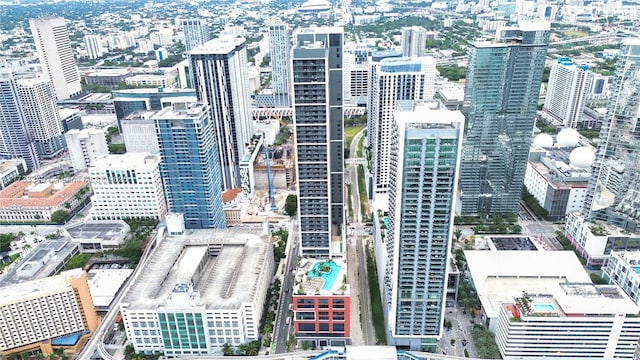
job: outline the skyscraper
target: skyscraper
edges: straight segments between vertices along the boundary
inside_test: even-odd
[[[462,213],[501,213],[518,211],[531,141],[548,42],[550,25],[545,22],[523,22],[517,27],[498,28],[495,41],[483,41],[473,42],[470,47],[469,62],[466,80],[464,105],[467,113],[467,123],[460,175],[461,207]]]
[[[215,124],[210,118],[210,113],[207,105],[199,104],[192,104],[188,107],[177,104],[173,108],[167,107],[160,111],[153,117],[155,121],[161,158],[160,169],[165,191],[167,207],[171,213],[183,213],[185,227],[190,229],[211,228],[226,228],[222,199],[220,163],[218,157],[214,128]]]
[[[208,25],[205,19],[183,19],[182,23],[184,34],[185,45],[185,49],[187,53],[193,49],[209,41],[210,39],[210,34]]]
[[[35,144],[41,158],[46,159],[54,158],[65,150],[65,144],[62,126],[52,83],[48,79],[40,78],[35,78],[31,79],[21,79],[17,80],[17,86],[19,97],[23,106],[23,110],[25,118],[26,130],[29,136]]]
[[[640,39],[625,39],[622,44],[615,75],[613,79],[607,117],[602,124],[598,146],[583,210],[584,214],[593,220],[602,220],[631,232],[640,232],[640,146],[638,116],[640,109],[640,95],[637,90],[640,85]]]
[[[214,124],[213,131],[215,135],[222,172],[222,186],[224,190],[241,187],[239,167],[239,163],[253,134],[252,125],[252,116],[250,110],[250,97],[247,70],[247,56],[245,39],[234,36],[224,36],[212,40],[192,50],[189,54],[189,60],[191,65],[194,87],[199,100],[210,107],[211,120]]]
[[[434,87],[436,68],[435,59],[431,57],[419,58],[401,58],[387,58],[380,60],[379,65],[372,67],[370,96],[369,121],[371,128],[367,130],[373,139],[372,154],[372,167],[374,190],[375,195],[386,195],[389,184],[390,151],[392,124],[397,100],[432,100],[435,91]]]
[[[290,106],[290,73],[289,62],[291,43],[288,26],[285,24],[274,24],[269,26],[269,54],[271,59],[272,75],[272,85],[275,103],[275,107],[286,107]]]
[[[15,80],[11,71],[8,69],[0,67],[0,158],[8,159],[15,158],[24,158],[27,168],[34,169],[40,167],[40,160],[34,143],[29,137],[27,133],[27,127]]]
[[[414,350],[435,351],[435,344],[442,334],[445,306],[447,277],[455,206],[455,197],[464,124],[464,117],[460,111],[448,111],[438,102],[419,104],[409,101],[399,101],[392,130],[389,202],[389,228],[386,245],[387,255],[386,283],[384,287],[387,308],[388,330],[392,344],[409,347]]]
[[[344,225],[344,156],[342,90],[343,84],[342,50],[343,42],[343,28],[312,28],[299,30],[295,35],[295,42],[292,55],[293,95],[295,138],[297,159],[296,168],[298,183],[298,214],[300,229],[302,256],[332,256],[332,242],[339,234]]]
[[[374,88],[374,84],[378,83],[376,75],[380,66],[381,59],[390,58],[395,58],[402,57],[402,52],[398,51],[385,50],[371,53],[371,59],[368,77],[368,85],[369,93],[367,107],[370,113],[373,106],[372,102],[375,95],[373,88]],[[367,124],[367,142],[370,149],[373,149],[375,136],[372,132],[376,129],[373,125],[372,116],[369,114]]]
[[[408,57],[423,57],[426,49],[427,31],[425,28],[418,26],[413,26],[409,27],[402,27],[402,46],[403,56]]]
[[[30,19],[29,21],[32,34],[36,47],[37,53],[45,75],[51,80],[54,86],[57,99],[60,100],[67,99],[81,92],[80,76],[75,61],[66,25],[65,19],[61,18],[46,18],[42,19]]]
[[[573,64],[569,58],[565,57],[560,57],[552,64],[543,111],[562,123],[564,127],[577,128],[581,118],[587,94],[591,84],[592,75],[587,65],[583,65]]]

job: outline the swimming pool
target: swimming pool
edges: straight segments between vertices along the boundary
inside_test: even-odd
[[[639,274],[640,274],[640,266],[631,266],[634,271]]]
[[[390,226],[390,222],[388,217],[386,216],[383,217],[383,222],[387,230]]]
[[[334,262],[319,262],[314,265],[313,269],[308,272],[307,275],[310,278],[323,277],[324,281],[322,288],[322,290],[331,291],[333,288],[336,279],[340,271],[341,267]],[[324,273],[319,270],[322,265],[329,266],[330,270],[328,273]]]
[[[533,308],[535,312],[555,312],[556,310],[553,304],[533,304]]]

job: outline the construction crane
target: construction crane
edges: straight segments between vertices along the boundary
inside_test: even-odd
[[[277,211],[277,206],[275,201],[274,192],[273,182],[271,170],[270,159],[270,152],[268,146],[263,146],[267,171],[268,189],[268,195],[269,201],[271,205],[271,211]]]
[[[272,118],[278,121],[281,127],[288,127],[287,122],[278,114],[270,108],[264,104],[260,104],[260,108],[266,109]],[[290,144],[291,148],[289,152],[289,155],[291,159],[292,163],[295,169],[295,138],[292,130],[289,128],[290,136]],[[266,168],[270,177],[270,166]],[[267,162],[269,165],[269,161],[267,157]]]

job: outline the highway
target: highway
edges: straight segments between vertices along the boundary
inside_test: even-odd
[[[280,354],[286,352],[286,342],[292,330],[292,326],[293,318],[288,325],[286,322],[287,317],[292,317],[293,315],[289,308],[292,303],[292,294],[294,290],[294,275],[291,270],[296,268],[297,257],[299,253],[298,248],[298,227],[297,220],[290,219],[289,236],[287,247],[287,257],[281,261],[286,261],[286,265],[283,276],[280,297],[276,314],[276,324],[274,328],[273,338],[274,348],[274,354]]]

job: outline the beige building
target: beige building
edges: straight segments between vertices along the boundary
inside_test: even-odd
[[[175,74],[160,75],[150,74],[142,74],[138,75],[135,75],[124,80],[127,85],[158,87],[163,87],[163,88],[172,86],[176,82],[176,78]]]
[[[52,339],[59,337],[77,334],[76,346],[81,346],[96,329],[99,322],[90,293],[87,278],[87,273],[80,269],[75,269],[60,273],[59,275],[21,283],[1,288],[2,298],[0,298],[0,353],[4,356],[14,353],[39,349],[44,355],[53,352],[54,345]]]

